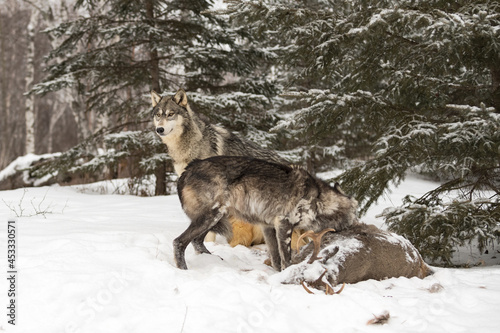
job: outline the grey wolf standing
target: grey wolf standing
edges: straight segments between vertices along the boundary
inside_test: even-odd
[[[154,124],[158,135],[168,148],[168,153],[173,158],[175,172],[180,176],[187,165],[194,159],[204,159],[213,156],[225,155],[232,156],[248,156],[286,164],[289,163],[274,152],[260,147],[253,143],[240,138],[223,127],[211,124],[203,115],[196,114],[189,106],[187,96],[184,90],[180,89],[173,97],[162,97],[152,90],[151,95],[152,99]]]
[[[250,156],[280,163],[289,163],[273,152],[262,148],[253,143],[240,138],[223,127],[211,124],[204,116],[196,113],[190,108],[185,90],[180,89],[174,96],[161,96],[153,90],[151,94],[153,110],[152,112],[156,133],[166,145],[173,162],[176,173],[180,176],[188,164],[195,159],[203,159],[213,156],[223,155],[242,156]],[[230,219],[233,226],[233,236],[228,240],[231,246],[242,245],[249,246],[253,243],[262,243],[263,238],[260,227],[236,220],[231,217]]]
[[[196,251],[202,253],[210,253],[203,244],[203,239],[210,230],[227,235],[232,230],[226,217],[231,216],[262,226],[265,240],[269,250],[272,266],[278,271],[291,265],[291,236],[294,228],[318,232],[327,228],[342,230],[358,222],[356,215],[357,201],[347,196],[339,189],[337,184],[333,187],[311,175],[303,169],[247,157],[227,156],[218,156],[202,160],[196,160],[188,165],[178,182],[178,194],[184,211],[191,220],[189,227],[178,237],[174,240],[174,253],[177,267],[187,269],[184,254],[187,244],[192,243]]]

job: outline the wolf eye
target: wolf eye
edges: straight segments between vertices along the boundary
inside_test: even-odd
[[[170,117],[174,116],[175,113],[171,111],[171,113],[170,111],[167,115],[167,117],[171,118]]]

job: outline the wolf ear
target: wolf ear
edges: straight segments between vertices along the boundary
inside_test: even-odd
[[[161,100],[161,96],[153,90],[152,89],[151,94],[152,106],[155,107],[159,102]]]
[[[173,99],[178,105],[182,107],[186,107],[188,102],[186,93],[183,89],[179,89],[173,98]]]

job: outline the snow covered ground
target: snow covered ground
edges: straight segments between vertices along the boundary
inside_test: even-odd
[[[125,195],[102,195],[91,191],[104,188],[101,183],[87,186],[31,188],[0,192],[0,216],[1,222],[0,245],[1,269],[7,273],[7,219],[17,214],[24,216],[16,218],[18,267],[16,327],[7,323],[8,281],[0,278],[0,291],[3,311],[0,330],[35,333],[76,332],[106,333],[145,332],[451,332],[497,332],[500,325],[500,266],[487,266],[468,269],[435,269],[435,274],[424,279],[395,278],[382,281],[368,281],[347,285],[341,294],[329,296],[320,293],[309,295],[301,286],[280,284],[280,275],[262,263],[266,257],[265,246],[231,248],[222,241],[207,244],[214,255],[197,255],[189,245],[186,256],[189,271],[175,269],[172,253],[172,240],[186,228],[189,222],[182,211],[177,196],[143,198]],[[382,221],[374,217],[389,205],[398,205],[403,195],[409,193],[419,195],[436,185],[420,179],[411,177],[369,211],[364,221],[380,225]],[[385,312],[391,315],[386,325],[367,325],[368,321]]]

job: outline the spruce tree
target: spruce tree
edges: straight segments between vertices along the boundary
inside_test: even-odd
[[[293,111],[277,127],[290,129],[308,145],[331,144],[332,150],[353,160],[364,158],[367,162],[357,162],[338,178],[345,190],[355,196],[361,203],[361,212],[365,212],[387,189],[391,183],[399,183],[410,170],[430,174],[444,183],[420,198],[408,197],[403,207],[385,211],[386,221],[391,229],[408,237],[428,259],[449,263],[454,247],[469,242],[478,242],[480,249],[498,236],[500,216],[500,29],[500,3],[496,1],[419,1],[315,0],[293,1],[283,0],[243,1],[233,0],[226,12],[235,21],[252,28],[257,33],[266,35],[280,52],[278,65],[285,71],[293,70],[294,76],[285,78],[288,92],[283,95],[297,98],[304,106]]]
[[[95,112],[101,121],[94,132],[84,136],[81,143],[55,160],[38,166],[32,173],[36,178],[48,173],[94,173],[106,170],[115,174],[124,166],[132,172],[131,176],[143,178],[151,174],[157,175],[156,194],[165,194],[165,163],[169,160],[166,148],[153,133],[149,92],[153,90],[166,94],[171,94],[181,87],[188,91],[192,108],[211,117],[215,121],[246,133],[261,126],[270,127],[265,109],[270,107],[269,97],[273,94],[272,84],[265,82],[248,84],[253,75],[260,75],[254,69],[267,58],[265,54],[252,48],[244,34],[244,29],[232,29],[224,19],[207,13],[211,1],[195,0],[187,1],[177,0],[165,1],[155,0],[133,1],[114,0],[110,1],[78,0],[75,9],[81,15],[47,30],[51,37],[61,42],[47,57],[48,67],[48,76],[33,88],[32,93],[42,94],[63,89],[69,89],[80,97],[79,107],[72,105],[85,121]]]

